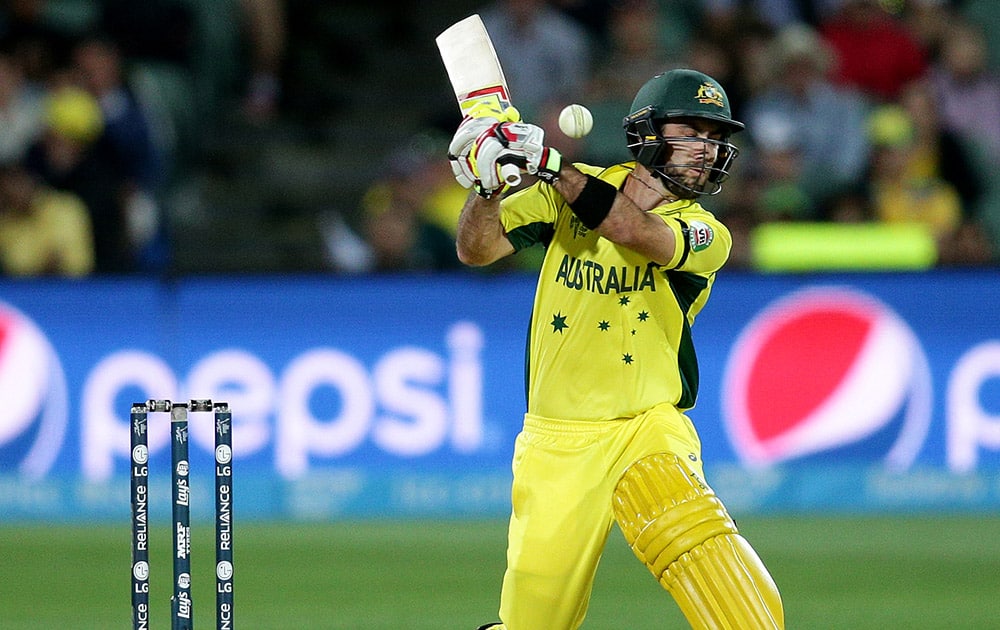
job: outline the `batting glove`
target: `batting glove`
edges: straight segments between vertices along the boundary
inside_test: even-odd
[[[474,176],[474,187],[479,195],[487,198],[504,191],[507,187],[507,183],[503,178],[500,171],[502,165],[511,163],[518,164],[524,164],[523,153],[506,148],[493,133],[486,133],[475,142],[467,161]]]
[[[448,155],[454,175],[459,184],[466,188],[471,188],[477,178],[469,159],[470,153],[478,137],[500,123],[498,119],[490,117],[477,118],[466,117],[459,126],[448,148]]]
[[[515,182],[510,180],[504,180],[504,171],[501,167],[510,164],[514,165],[513,174],[526,166],[529,154],[539,153],[543,150],[544,131],[537,125],[519,123],[501,123],[486,130],[476,139],[470,152],[468,161],[478,186],[477,190],[483,196],[496,194],[496,192]],[[509,174],[511,169],[505,169]]]
[[[521,168],[550,184],[556,180],[562,164],[562,156],[555,148],[544,146],[544,130],[538,126],[526,123],[507,123],[496,126],[492,131],[504,146],[516,152],[521,160],[517,162]]]
[[[526,167],[530,155],[539,154],[544,148],[544,131],[538,126],[525,123],[502,123],[483,132],[476,140],[470,153],[470,160],[474,174],[485,189],[490,190],[495,180],[508,185],[516,182],[509,180],[503,182],[503,173],[500,166],[512,164],[516,167],[515,172]]]
[[[544,130],[536,125],[520,122],[504,123],[495,127],[492,131],[501,144],[506,148],[513,151],[523,153],[527,162],[528,156],[541,152],[544,147]]]
[[[459,184],[466,188],[473,187],[478,178],[472,167],[468,158],[477,139],[486,132],[503,123],[520,121],[520,115],[517,109],[513,107],[501,108],[492,102],[484,101],[471,108],[459,126],[448,148],[448,155],[454,175]]]

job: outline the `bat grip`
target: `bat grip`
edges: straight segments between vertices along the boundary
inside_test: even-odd
[[[524,159],[515,158],[512,156],[504,156],[497,161],[500,165],[500,176],[509,186],[518,186],[521,182],[521,177],[520,170]]]

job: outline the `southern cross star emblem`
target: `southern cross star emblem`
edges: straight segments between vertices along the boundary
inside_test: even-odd
[[[562,333],[563,330],[569,327],[566,321],[566,316],[562,315],[561,311],[553,316],[553,320],[550,324],[553,328],[553,332],[557,332]]]

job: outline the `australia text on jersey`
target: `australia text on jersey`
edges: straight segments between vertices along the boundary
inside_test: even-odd
[[[648,289],[655,292],[655,266],[651,263],[644,266],[612,266],[606,267],[592,260],[576,258],[567,254],[563,257],[555,278],[555,282],[560,282],[570,289],[588,291],[602,294],[631,292]]]

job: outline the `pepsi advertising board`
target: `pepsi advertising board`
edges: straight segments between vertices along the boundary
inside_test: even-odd
[[[152,399],[225,401],[233,411],[234,496],[241,518],[331,519],[344,517],[505,516],[509,510],[510,456],[524,410],[524,344],[535,281],[530,275],[468,275],[428,277],[252,278],[0,282],[0,519],[93,520],[126,518],[129,510],[129,412],[132,404]],[[702,438],[707,478],[734,512],[874,512],[995,509],[1000,506],[1000,286],[992,271],[929,274],[763,275],[723,273],[693,329],[702,380],[699,401],[690,414]],[[190,413],[192,513],[199,518],[211,515],[213,428],[211,414]],[[150,509],[165,513],[169,502],[169,413],[149,416]]]

